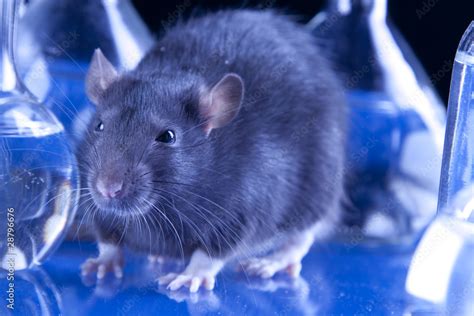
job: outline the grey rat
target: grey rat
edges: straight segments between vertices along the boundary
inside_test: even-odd
[[[313,38],[304,28],[285,16],[272,11],[228,10],[193,18],[169,29],[134,70],[119,74],[100,51],[96,51],[87,76],[86,91],[97,110],[79,154],[84,186],[91,198],[89,213],[94,220],[100,251],[99,257],[87,261],[82,267],[85,274],[95,271],[100,279],[109,269],[121,277],[122,247],[153,255],[190,259],[183,272],[161,276],[160,281],[173,291],[185,285],[193,292],[202,287],[213,289],[216,275],[228,261],[238,259],[248,274],[267,277],[284,270],[294,276],[299,274],[302,259],[316,237],[323,237],[340,223],[343,187],[346,111],[342,89],[328,63],[321,55]]]

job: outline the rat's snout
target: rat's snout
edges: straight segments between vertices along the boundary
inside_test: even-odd
[[[124,194],[124,184],[123,179],[119,179],[115,177],[98,177],[96,185],[96,187],[99,193],[104,197],[108,199],[113,198],[119,198],[123,196]]]

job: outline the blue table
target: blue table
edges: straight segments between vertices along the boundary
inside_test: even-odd
[[[172,263],[151,266],[144,257],[128,254],[124,279],[120,282],[109,277],[97,286],[93,280],[81,279],[79,266],[87,258],[97,252],[93,244],[65,242],[41,270],[28,273],[17,272],[15,284],[15,315],[35,315],[30,312],[36,310],[38,315],[81,315],[224,315],[365,315],[369,314],[378,315],[432,315],[432,306],[410,297],[405,291],[405,279],[414,248],[391,245],[375,246],[337,242],[331,242],[315,245],[303,262],[302,276],[294,281],[282,275],[270,280],[249,279],[242,273],[229,268],[217,278],[216,288],[213,292],[201,291],[193,295],[188,294],[185,290],[172,293],[153,282],[157,275],[177,267]],[[0,310],[1,315],[10,314],[3,303]],[[2,278],[2,290],[6,279]]]

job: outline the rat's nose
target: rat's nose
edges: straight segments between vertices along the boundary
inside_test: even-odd
[[[103,196],[107,198],[114,198],[118,197],[122,194],[123,190],[123,181],[105,181],[101,178],[100,177],[97,181],[97,189],[101,194]]]

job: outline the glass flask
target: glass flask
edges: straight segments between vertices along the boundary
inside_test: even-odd
[[[453,197],[461,190],[466,190],[470,183],[474,181],[474,23],[471,23],[462,38],[456,54],[452,73],[450,94],[448,108],[448,119],[445,140],[445,146],[443,156],[443,164],[441,176],[441,182],[439,198],[438,210],[446,209],[447,205],[451,205]],[[469,222],[474,223],[474,215],[470,214]]]
[[[444,107],[419,63],[407,44],[387,18],[387,0],[328,0],[325,9],[311,20],[308,26],[316,38],[324,54],[333,64],[345,87],[349,108],[349,140],[347,146],[347,162],[348,194],[354,207],[353,218],[349,218],[349,224],[361,229],[364,236],[396,241],[407,236],[409,241],[432,219],[436,210],[445,121]]]
[[[0,263],[2,268],[12,272],[41,264],[62,240],[74,216],[78,197],[78,183],[77,164],[64,134],[62,125],[48,109],[35,101],[18,77],[13,54],[13,36],[16,18],[17,0],[5,0],[0,2],[1,33],[0,64],[0,235]]]
[[[427,310],[437,311],[436,315],[472,315],[474,308],[474,197],[474,181],[453,196],[448,206],[438,215],[425,232],[418,245],[410,264],[405,287],[408,294],[425,302]]]
[[[470,23],[460,42],[455,58],[452,72],[451,85],[448,108],[448,119],[443,156],[438,209],[438,216],[426,231],[418,246],[411,263],[406,283],[407,292],[415,297],[432,304],[439,314],[454,315],[472,315],[474,308],[474,179],[473,169],[474,159],[474,126],[473,122],[474,106],[474,22]]]
[[[28,88],[40,99],[44,99],[46,104],[60,120],[72,142],[73,147],[79,142],[94,109],[85,95],[84,81],[94,50],[99,47],[117,69],[122,70],[133,68],[153,43],[151,35],[129,0],[33,0],[26,6],[19,25],[22,35],[17,44],[19,64],[23,66],[20,70],[20,74]]]
[[[410,267],[406,284],[407,292],[436,306],[443,314],[452,315],[472,315],[474,311],[474,167],[474,28],[473,21],[463,35],[456,54],[452,74],[448,110],[448,118],[443,156],[437,217],[427,230],[418,246]]]

